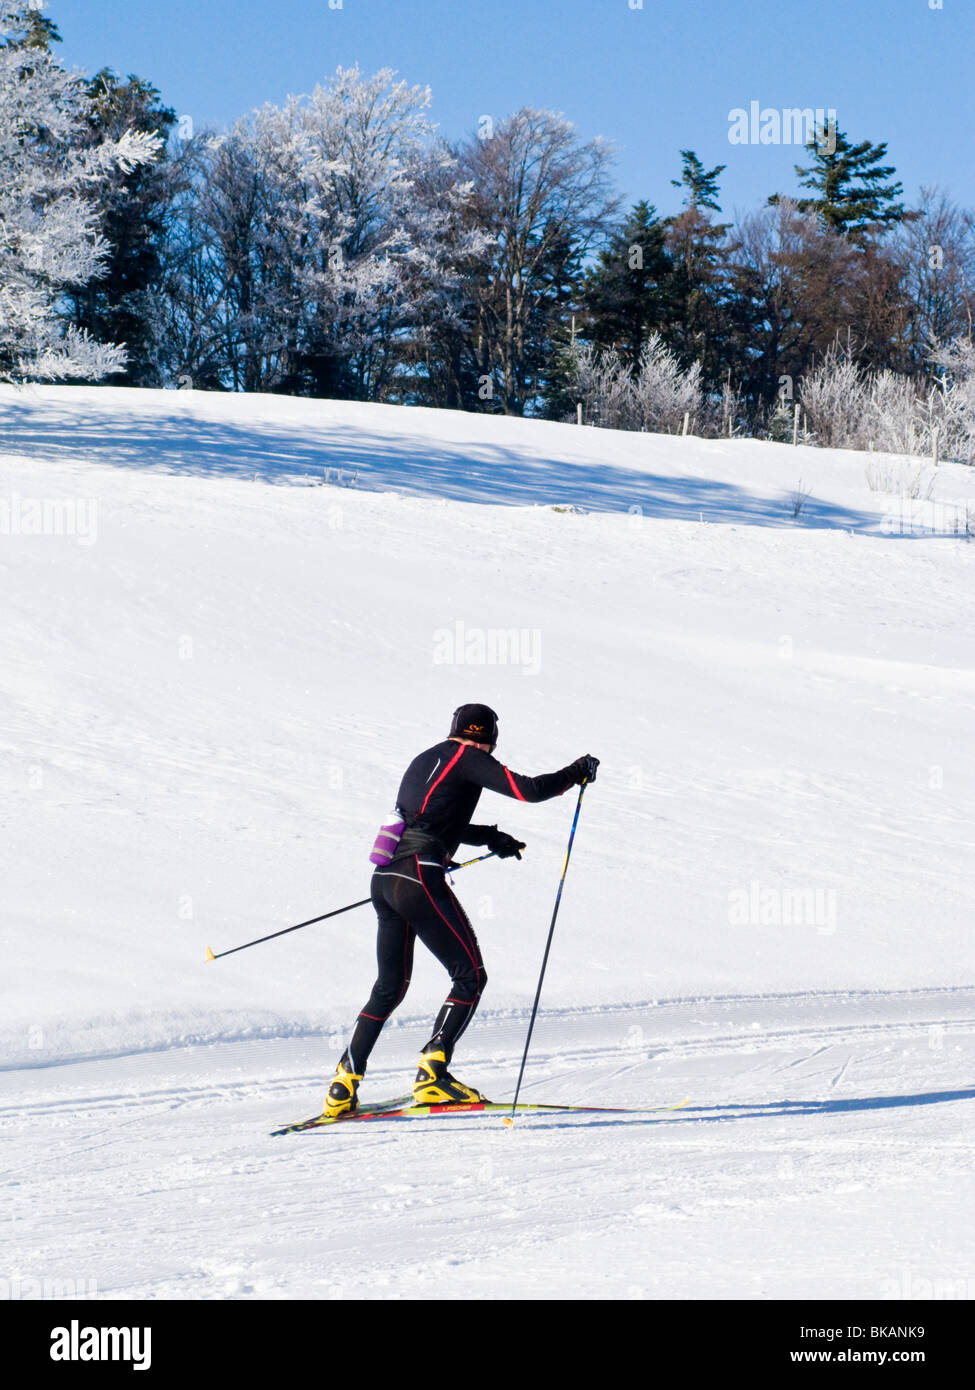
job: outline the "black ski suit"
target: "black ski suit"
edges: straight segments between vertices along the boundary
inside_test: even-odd
[[[441,1047],[449,1064],[454,1046],[473,1016],[487,980],[478,942],[466,914],[447,883],[444,871],[460,845],[488,845],[497,827],[470,824],[482,790],[487,789],[526,802],[540,802],[564,793],[577,778],[567,769],[533,778],[514,773],[480,748],[448,739],[421,753],[408,767],[398,792],[397,807],[407,825],[394,858],[372,874],[371,896],[378,915],[377,957],[379,973],[369,999],[360,1013],[349,1049],[351,1070],[361,1074],[385,1021],[403,1000],[410,982],[415,941],[417,936],[449,972],[451,987],[434,1024],[433,1035],[423,1051]]]

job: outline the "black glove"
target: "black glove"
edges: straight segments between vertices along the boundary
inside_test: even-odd
[[[595,782],[599,761],[596,757],[587,754],[582,756],[566,767],[563,771],[571,777],[570,785],[575,784],[581,785],[584,780],[589,783]]]
[[[514,837],[498,830],[497,827],[490,827],[486,841],[486,847],[500,858],[515,857],[520,860],[521,856],[520,851],[526,848],[525,844],[517,841]]]

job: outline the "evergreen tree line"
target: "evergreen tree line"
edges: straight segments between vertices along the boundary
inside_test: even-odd
[[[970,394],[975,215],[929,188],[908,208],[884,143],[854,142],[843,132],[807,147],[793,196],[773,194],[764,206],[734,222],[721,219],[720,164],[708,170],[693,150],[680,150],[681,212],[665,217],[646,199],[626,211],[612,183],[612,149],[602,140],[584,142],[560,114],[525,108],[452,144],[439,138],[428,117],[430,90],[399,81],[392,72],[341,71],[307,97],[265,106],[223,132],[191,132],[148,81],[104,70],[83,81],[61,72],[54,57],[56,26],[26,4],[0,0],[0,106],[21,113],[0,143],[0,184],[14,190],[0,206],[0,375],[15,379],[78,379],[139,386],[273,392],[545,416],[611,426],[791,438],[795,403],[808,396],[804,427],[825,443],[843,432],[824,420],[824,373],[853,372],[863,401],[897,400],[912,418],[937,415],[936,395],[955,390],[952,420]],[[69,193],[85,254],[49,259],[30,284],[31,248],[67,207],[61,177],[73,162],[87,168],[83,186]],[[67,333],[61,354],[31,347],[31,305]],[[11,285],[26,305],[14,324]],[[45,187],[24,170],[48,167]],[[863,420],[844,437],[863,436]]]

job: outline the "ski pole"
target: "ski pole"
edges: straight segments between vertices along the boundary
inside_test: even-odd
[[[539,977],[536,993],[530,1019],[526,1041],[510,1116],[505,1117],[504,1122],[508,1127],[512,1126],[526,1064],[532,1034],[540,998],[543,980],[548,959],[568,865],[581,808],[583,795],[588,779],[584,778],[581,784],[567,847]]]
[[[206,963],[210,962],[269,940],[357,908],[369,903],[372,898],[367,898],[290,927],[272,933],[239,946],[216,954],[209,945],[206,949]],[[495,852],[490,852],[453,866],[451,871],[467,867],[472,864],[493,856]]]

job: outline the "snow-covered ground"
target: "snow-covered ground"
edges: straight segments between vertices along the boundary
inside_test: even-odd
[[[960,534],[975,496],[972,471],[943,464],[925,504],[870,489],[866,468],[910,479],[908,461],[751,442],[620,434],[538,422],[283,398],[69,388],[0,389],[0,838],[4,889],[0,1107],[6,1209],[5,1271],[117,1297],[910,1297],[975,1295],[975,997],[974,545]],[[373,925],[367,908],[207,966],[203,956],[366,896],[371,842],[408,759],[443,735],[453,707],[483,699],[501,712],[501,757],[520,772],[548,771],[589,750],[603,759],[598,782],[585,796],[523,1098],[636,1107],[691,1098],[685,1110],[646,1116],[526,1118],[509,1130],[493,1117],[347,1127],[273,1140],[267,1130],[314,1111],[373,973]],[[478,813],[529,842],[524,862],[476,864],[455,881],[483,943],[491,984],[455,1068],[497,1100],[511,1096],[575,798],[533,807],[485,796]],[[444,986],[438,967],[419,956],[411,992],[374,1054],[362,1098],[402,1094]],[[799,479],[810,500],[792,517]]]

